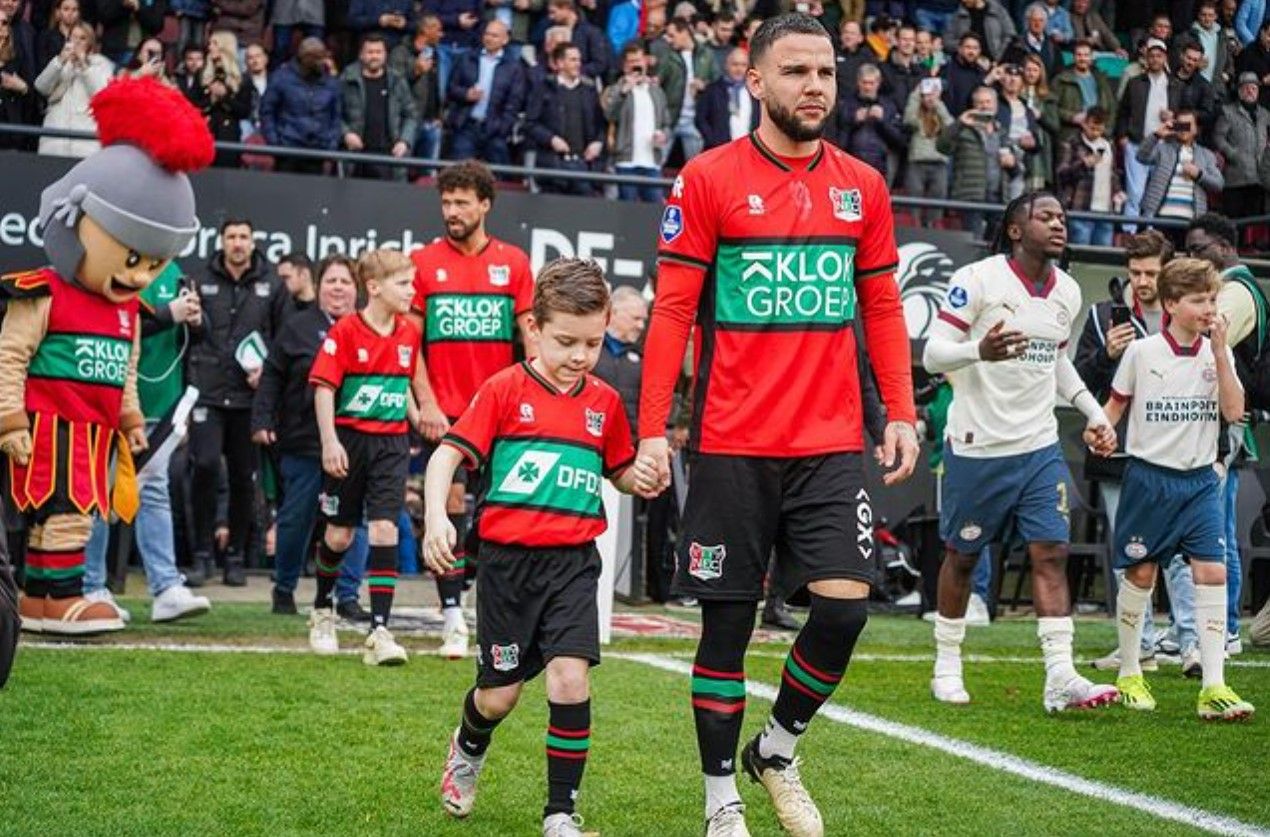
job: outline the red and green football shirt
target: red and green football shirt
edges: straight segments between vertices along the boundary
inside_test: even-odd
[[[532,308],[533,278],[529,258],[520,248],[491,237],[481,251],[470,256],[459,251],[447,237],[441,237],[411,255],[416,267],[414,310],[424,321],[424,354],[429,380],[442,411],[451,418],[461,415],[479,386],[492,375],[512,364],[516,317]]]
[[[369,434],[386,435],[405,434],[408,428],[407,406],[411,381],[417,364],[420,339],[419,331],[402,315],[395,316],[393,332],[382,336],[366,322],[362,313],[358,312],[343,317],[332,326],[314,360],[309,375],[309,385],[327,387],[335,391],[335,424]]]
[[[756,133],[699,155],[687,164],[675,182],[661,221],[657,296],[645,349],[639,437],[662,436],[689,331],[696,327],[696,374],[691,445],[705,453],[775,457],[807,456],[863,449],[862,405],[853,321],[862,316],[868,352],[890,420],[914,421],[909,344],[894,271],[898,261],[887,185],[874,169],[825,142],[811,158],[785,160],[764,147]]]
[[[484,469],[478,533],[483,541],[534,547],[564,547],[584,544],[598,537],[607,527],[601,499],[601,479],[621,474],[635,458],[630,429],[620,397],[609,385],[591,375],[584,376],[569,392],[562,392],[537,373],[527,361],[500,371],[481,386],[471,404],[442,440],[462,452],[472,467]]]

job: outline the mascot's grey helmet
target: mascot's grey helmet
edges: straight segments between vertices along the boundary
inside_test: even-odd
[[[156,163],[146,152],[135,146],[121,143],[107,147],[78,163],[67,174],[44,190],[41,197],[39,220],[43,233],[45,251],[53,268],[65,279],[73,280],[84,254],[76,229],[82,215],[90,217],[121,244],[145,256],[166,259],[179,255],[199,230],[192,187],[186,173],[169,171]]]

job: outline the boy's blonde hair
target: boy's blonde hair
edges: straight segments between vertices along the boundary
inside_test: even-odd
[[[1161,301],[1177,301],[1190,294],[1215,292],[1220,290],[1222,282],[1220,274],[1208,260],[1187,257],[1171,259],[1163,268],[1157,282],[1157,291]]]
[[[359,285],[364,288],[369,281],[382,281],[395,274],[407,271],[414,271],[414,265],[409,256],[398,250],[385,248],[369,251],[359,258],[357,263],[356,278]]]

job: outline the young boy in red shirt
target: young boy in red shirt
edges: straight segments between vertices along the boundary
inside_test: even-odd
[[[466,694],[460,727],[453,734],[440,789],[444,806],[451,815],[465,818],[473,808],[477,780],[494,727],[515,707],[524,683],[545,669],[550,718],[546,741],[549,793],[543,821],[544,837],[580,837],[574,806],[587,755],[590,735],[589,666],[599,663],[599,635],[596,596],[601,562],[593,540],[607,528],[601,497],[601,480],[607,476],[620,491],[652,497],[659,483],[651,461],[636,461],[623,404],[613,388],[588,374],[599,358],[610,311],[609,294],[601,269],[592,261],[562,258],[544,267],[536,282],[529,333],[538,356],[494,375],[485,383],[429,461],[425,479],[425,562],[437,573],[452,565],[456,532],[443,510],[452,475],[462,461],[482,472],[477,527],[480,543],[477,608],[478,674],[476,686]]]
[[[400,251],[383,249],[368,253],[359,260],[356,273],[369,301],[361,311],[343,317],[331,328],[312,365],[309,382],[315,389],[314,404],[322,445],[322,463],[326,476],[319,503],[327,523],[317,560],[317,594],[310,618],[310,645],[317,654],[338,653],[331,596],[344,554],[352,541],[354,529],[367,519],[370,548],[368,571],[372,621],[362,660],[369,665],[401,665],[408,657],[387,628],[397,577],[398,533],[397,520],[402,506],[409,459],[408,424],[419,423],[415,396],[426,384],[418,354],[420,334],[405,316],[413,296],[414,264]]]

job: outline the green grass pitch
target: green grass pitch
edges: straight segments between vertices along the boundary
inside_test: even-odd
[[[540,682],[529,685],[520,706],[494,737],[474,815],[461,823],[445,817],[437,799],[439,771],[474,666],[417,653],[403,669],[368,670],[357,657],[319,658],[303,653],[197,653],[113,648],[53,649],[26,647],[0,700],[0,834],[160,835],[263,834],[531,835],[538,832],[545,789],[545,699]],[[1270,831],[1270,787],[1265,768],[1270,739],[1266,717],[1235,725],[1203,724],[1193,714],[1198,682],[1184,680],[1174,665],[1149,676],[1161,708],[1151,716],[1116,708],[1050,718],[1040,710],[1041,662],[967,662],[970,707],[943,707],[928,697],[929,661],[856,659],[833,703],[1022,758],[1117,788],[1144,793]],[[925,747],[818,718],[800,747],[807,785],[823,811],[828,834],[1067,834],[1165,835],[1202,833],[1198,828],[1012,775]],[[636,651],[689,661],[690,641],[620,640],[593,677],[593,744],[578,810],[604,837],[701,834],[701,793],[686,678],[621,656]],[[304,620],[271,616],[264,605],[220,605],[204,620],[167,627],[144,624],[145,602],[131,600],[141,623],[111,641],[304,647]],[[856,653],[873,656],[930,655],[930,626],[909,618],[874,616]],[[1039,658],[1032,620],[969,630],[966,654]],[[1246,650],[1226,678],[1241,694],[1270,712],[1270,653]],[[761,788],[740,780],[755,837],[781,833]],[[752,681],[777,685],[784,646],[756,645],[746,671]],[[1078,622],[1077,654],[1088,658],[1106,652],[1115,638],[1110,622]],[[750,697],[743,735],[752,736],[766,718],[768,702]],[[343,647],[354,648],[356,635],[341,634]]]

